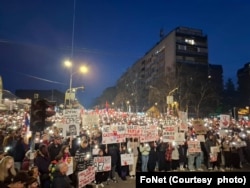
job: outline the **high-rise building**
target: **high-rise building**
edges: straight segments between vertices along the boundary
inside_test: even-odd
[[[177,27],[165,36],[164,35],[161,29],[160,36],[160,41],[155,44],[150,50],[146,52],[144,56],[135,62],[121,77],[118,81],[116,87],[116,96],[113,102],[116,106],[118,108],[126,109],[126,105],[129,105],[132,111],[145,111],[153,105],[157,106],[161,112],[167,112],[167,110],[176,110],[187,111],[195,116],[201,116],[213,111],[219,103],[220,95],[223,89],[222,66],[218,65],[210,65],[208,57],[208,41],[207,36],[203,34],[202,30],[184,27]]]
[[[250,83],[249,85],[250,77],[250,62],[249,62],[245,64],[243,68],[241,68],[237,71],[238,83],[238,89],[240,97],[238,98],[240,99],[239,103],[241,106],[242,107],[248,106],[249,108],[250,102]]]

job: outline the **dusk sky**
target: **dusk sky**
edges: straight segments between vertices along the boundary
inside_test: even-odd
[[[84,85],[85,90],[77,93],[78,100],[86,107],[108,87],[114,86],[122,74],[160,40],[160,29],[163,28],[165,35],[179,26],[201,29],[208,37],[209,64],[223,65],[223,77],[225,82],[229,77],[236,83],[237,70],[243,67],[250,59],[250,1],[246,0],[127,0],[76,0],[73,48],[74,72],[79,64],[87,64],[90,70],[88,74],[82,75],[77,73],[73,75],[72,87],[78,87]],[[4,89],[15,93],[15,89],[57,89],[64,92],[69,88],[70,72],[63,65],[63,61],[71,57],[72,47],[73,11],[74,0],[0,0],[0,75],[2,76]]]

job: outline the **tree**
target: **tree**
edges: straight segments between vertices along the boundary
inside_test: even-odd
[[[229,78],[225,84],[225,86],[223,94],[223,102],[222,100],[223,107],[223,111],[225,112],[227,112],[232,111],[230,110],[238,105],[238,92],[235,88],[235,86],[231,78]]]

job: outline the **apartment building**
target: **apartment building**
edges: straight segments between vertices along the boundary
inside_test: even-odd
[[[140,111],[145,111],[153,105],[157,106],[161,112],[165,113],[169,110],[176,110],[187,111],[195,116],[200,116],[214,110],[218,104],[220,99],[220,95],[223,89],[222,69],[222,65],[212,65],[209,63],[208,52],[208,37],[199,29],[184,27],[177,27],[171,31],[166,35],[160,35],[160,40],[129,68],[127,72],[123,74],[117,82],[116,89],[116,96],[112,102],[117,108],[139,112]]]

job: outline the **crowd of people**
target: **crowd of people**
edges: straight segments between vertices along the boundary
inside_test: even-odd
[[[0,187],[28,187],[33,188],[37,187],[44,188],[67,188],[78,187],[78,173],[94,165],[93,160],[94,156],[111,156],[111,171],[96,172],[95,179],[89,186],[103,187],[111,183],[118,183],[119,180],[125,181],[129,178],[136,178],[136,171],[147,172],[153,172],[158,171],[162,172],[171,171],[201,171],[205,170],[216,171],[214,170],[227,171],[232,170],[232,168],[240,169],[245,164],[250,163],[250,134],[245,131],[243,136],[242,126],[241,129],[232,124],[229,133],[225,135],[221,135],[214,129],[208,129],[204,137],[204,141],[199,141],[200,149],[196,152],[189,152],[188,140],[197,140],[198,136],[194,128],[191,125],[185,133],[185,142],[164,142],[159,134],[159,139],[151,142],[140,142],[140,138],[126,138],[126,142],[109,144],[102,144],[102,134],[101,129],[93,135],[87,134],[86,130],[82,128],[80,134],[73,137],[62,138],[57,127],[53,127],[53,135],[45,131],[33,148],[31,139],[22,127],[17,129],[9,129],[7,125],[0,133]],[[128,153],[133,154],[133,159],[134,163],[131,165],[121,165],[121,154]],[[68,167],[66,162],[69,157],[73,157],[74,161],[73,174],[67,175]],[[92,154],[92,148],[99,148],[98,154]],[[218,149],[215,153],[211,151],[211,147],[217,147]]]

